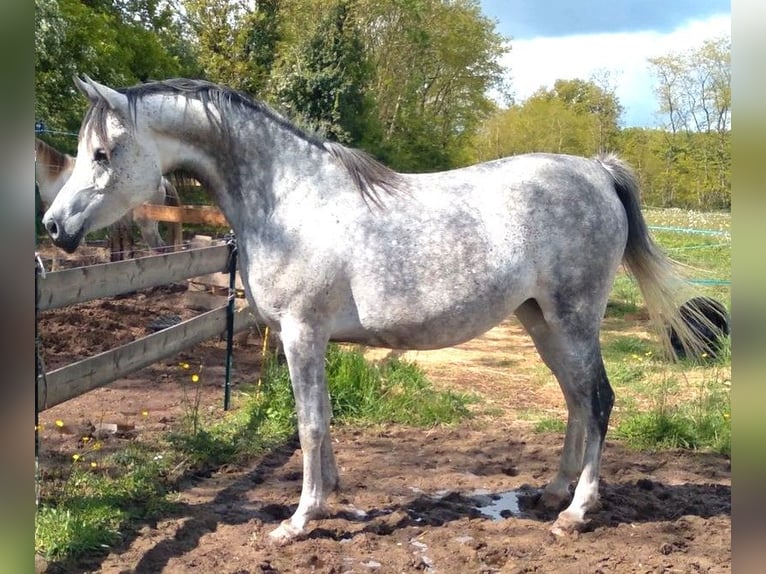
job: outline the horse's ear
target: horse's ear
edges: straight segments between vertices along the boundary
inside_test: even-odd
[[[75,75],[74,82],[77,88],[94,104],[100,101],[106,102],[110,109],[117,111],[122,111],[127,110],[128,106],[127,96],[93,80],[84,74],[82,80]]]

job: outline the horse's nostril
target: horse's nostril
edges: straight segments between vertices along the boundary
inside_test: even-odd
[[[48,233],[51,237],[55,239],[58,235],[58,227],[55,221],[53,220],[49,220],[51,221],[46,222],[45,226]]]

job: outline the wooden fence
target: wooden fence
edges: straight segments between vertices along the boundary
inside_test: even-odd
[[[178,206],[170,206],[150,204],[143,204],[134,210],[134,213],[153,220],[180,224],[182,223],[211,225],[224,227],[228,226],[228,222],[222,212],[217,207],[211,206],[190,205]]]
[[[36,302],[38,310],[47,310],[167,284],[207,274],[228,271],[231,253],[228,244],[209,247],[51,272],[38,276]],[[37,411],[41,412],[65,401],[107,384],[132,372],[145,367],[225,331],[227,320],[227,304],[210,311],[119,347],[39,375],[37,379]],[[234,332],[240,332],[256,324],[255,316],[247,306],[234,312]]]

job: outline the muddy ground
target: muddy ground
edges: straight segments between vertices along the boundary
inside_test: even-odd
[[[331,501],[331,516],[313,523],[306,538],[283,547],[268,545],[265,535],[296,508],[301,484],[300,450],[296,441],[243,467],[226,466],[209,476],[191,480],[180,492],[175,513],[124,534],[123,543],[70,564],[37,564],[49,572],[266,574],[271,573],[380,573],[425,572],[448,574],[479,573],[711,573],[731,571],[731,460],[718,455],[677,451],[650,453],[630,451],[618,442],[606,442],[601,483],[602,503],[582,533],[558,539],[547,532],[556,514],[538,509],[535,502],[541,488],[555,471],[563,437],[557,433],[536,433],[521,414],[531,408],[563,414],[563,400],[555,388],[542,384],[523,367],[539,363],[532,344],[513,318],[480,338],[454,349],[409,355],[421,363],[437,386],[479,393],[485,413],[453,427],[422,430],[392,425],[362,429],[346,427],[334,428],[335,450],[341,472],[341,490]],[[104,437],[104,449],[121,449],[128,441],[148,441],[178,424],[184,408],[181,361],[203,366],[201,411],[213,417],[223,409],[224,342],[210,341],[133,375],[43,412],[40,462],[44,469],[69,462],[84,428],[121,429]],[[183,284],[41,313],[40,332],[48,370],[148,334],[158,317],[192,317]],[[239,339],[234,358],[234,386],[257,378],[262,340],[254,332],[246,341]]]

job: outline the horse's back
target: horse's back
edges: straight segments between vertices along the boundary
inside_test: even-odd
[[[406,176],[407,194],[387,199],[384,211],[372,210],[354,224],[349,222],[346,248],[350,288],[359,323],[377,332],[380,340],[374,344],[397,347],[443,346],[471,338],[499,322],[529,298],[545,300],[599,296],[609,287],[624,250],[627,233],[626,218],[608,173],[595,161],[569,156],[536,154],[507,158],[448,172]]]
[[[413,215],[415,220],[435,218],[438,224],[450,228],[472,227],[490,235],[493,242],[508,242],[513,251],[519,248],[556,249],[573,244],[603,251],[616,244],[621,256],[627,237],[627,219],[610,174],[598,161],[583,157],[559,154],[534,153],[512,156],[441,173],[410,175],[407,181],[412,190],[410,201],[422,209]],[[405,196],[403,203],[393,208],[407,211],[412,209]],[[461,236],[470,233],[472,229],[461,229]]]

